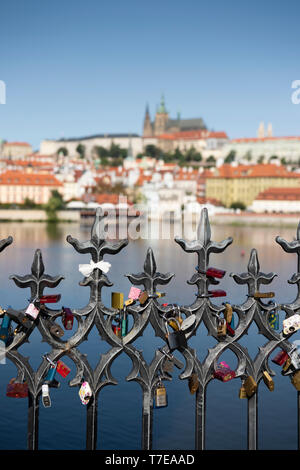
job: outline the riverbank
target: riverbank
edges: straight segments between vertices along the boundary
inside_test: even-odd
[[[210,223],[213,225],[244,226],[255,227],[276,227],[293,228],[297,228],[300,220],[300,214],[275,214],[242,212],[238,214],[226,213],[215,214],[210,216]]]
[[[254,227],[274,227],[297,228],[300,218],[300,214],[271,214],[242,212],[240,213],[217,213],[209,216],[210,222],[213,225],[245,226]],[[2,209],[0,212],[0,222],[4,223],[13,222],[48,222],[46,211],[40,210],[26,210]],[[81,218],[81,212],[78,210],[66,210],[57,212],[57,222],[60,223],[70,222],[83,223],[87,225],[93,225],[94,217],[85,220]],[[200,217],[191,214],[192,215],[185,218],[195,221]]]
[[[0,209],[0,222],[48,222],[47,213],[43,210],[31,210],[9,209]],[[65,210],[63,211],[57,211],[57,222],[80,222],[80,211],[71,211]]]

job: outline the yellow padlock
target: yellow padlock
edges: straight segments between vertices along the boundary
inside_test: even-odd
[[[111,297],[111,304],[112,308],[121,310],[122,308],[123,310],[124,302],[124,294],[119,292],[112,292]]]

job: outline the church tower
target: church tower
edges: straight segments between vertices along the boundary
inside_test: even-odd
[[[153,135],[153,130],[150,117],[149,108],[148,104],[147,103],[146,108],[144,121],[143,132],[143,137],[152,137]]]
[[[162,95],[160,105],[156,113],[154,125],[154,135],[156,136],[165,133],[167,128],[167,123],[169,119],[169,116],[167,111],[165,107],[164,95]]]

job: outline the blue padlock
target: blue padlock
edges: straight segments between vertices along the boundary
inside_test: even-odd
[[[1,325],[0,330],[0,340],[7,344],[11,336],[10,331],[11,319],[8,314],[4,314]]]

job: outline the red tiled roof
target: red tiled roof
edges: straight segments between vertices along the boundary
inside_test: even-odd
[[[32,146],[28,143],[24,142],[8,142],[4,143],[4,146],[26,146],[30,147]]]
[[[4,185],[15,186],[15,185],[20,186],[26,185],[27,186],[53,186],[55,187],[62,186],[61,182],[55,178],[55,176],[51,174],[31,173],[27,173],[16,171],[10,171],[10,170],[0,174],[0,185]]]
[[[269,188],[266,190],[260,193],[259,194],[256,198],[256,200],[299,200],[300,202],[300,187],[290,188],[280,188],[276,187],[278,188]]]
[[[108,203],[114,204],[115,205],[119,203],[119,195],[117,194],[110,194],[103,193],[99,194],[95,194],[91,195],[91,200],[99,204]]]
[[[212,178],[248,178],[271,177],[281,177],[296,178],[300,178],[300,174],[295,173],[287,171],[285,167],[281,165],[280,166],[273,164],[265,164],[247,165],[243,165],[233,166],[229,164],[225,164],[215,169],[213,175],[207,177]]]
[[[53,167],[54,166],[52,162],[44,162],[36,160],[4,160],[7,165],[14,166],[28,167],[29,166],[40,166],[38,167],[45,166],[49,166]]]

